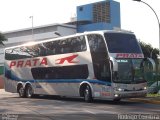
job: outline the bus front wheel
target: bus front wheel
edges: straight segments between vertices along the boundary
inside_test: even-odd
[[[87,85],[84,91],[84,98],[85,102],[92,102],[93,99],[92,98],[91,88]]]

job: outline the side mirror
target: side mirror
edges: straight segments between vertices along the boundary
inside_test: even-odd
[[[157,71],[156,70],[156,65],[153,59],[151,58],[144,58],[143,61],[143,66],[146,65],[148,66],[145,66],[149,68],[150,70],[151,68],[148,67],[150,67],[152,66],[152,69],[153,72]]]
[[[156,70],[156,65],[153,59],[151,58],[146,58],[149,60],[153,67],[152,71],[153,70],[154,73]]]

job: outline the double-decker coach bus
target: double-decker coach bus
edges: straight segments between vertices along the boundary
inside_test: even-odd
[[[95,31],[89,32],[80,33],[73,35],[51,39],[30,44],[26,44],[5,49],[5,60],[4,64],[5,72],[5,90],[9,92],[18,92],[20,97],[31,97],[35,94],[59,95],[62,96],[83,97],[86,102],[89,102],[96,98],[103,99],[110,99],[118,101],[122,98],[135,97],[140,97],[145,96],[147,92],[146,88],[147,86],[146,81],[144,77],[145,70],[148,66],[147,61],[151,62],[154,69],[154,62],[150,59],[145,59],[141,49],[138,43],[134,34],[130,32],[122,31]]]

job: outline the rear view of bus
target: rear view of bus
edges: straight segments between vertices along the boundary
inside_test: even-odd
[[[150,67],[154,68],[154,64],[153,60],[145,58],[143,54],[139,44],[134,34],[133,33],[117,32],[106,32],[108,33],[104,33],[104,35],[107,45],[110,56],[110,60],[112,61],[112,79],[113,85],[112,83],[113,91],[113,96],[114,100],[118,101],[119,100],[122,98],[133,97],[141,97],[146,96],[147,90],[147,83],[144,76],[145,72],[148,67]]]

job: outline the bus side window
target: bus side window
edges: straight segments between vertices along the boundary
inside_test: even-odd
[[[60,41],[56,41],[54,42],[55,50],[55,54],[60,54],[61,52],[61,50],[60,45],[61,47]]]
[[[70,45],[71,43],[71,39],[65,39],[67,40],[63,40],[63,42],[61,46],[63,47],[61,49],[62,53],[62,54],[67,53],[71,53],[71,45]]]
[[[88,37],[89,47],[90,45],[90,50],[92,58],[93,65],[95,76],[96,78],[100,80],[111,81],[110,63],[108,57],[108,55],[106,47],[104,40],[102,36],[97,34],[93,34],[86,36]]]
[[[78,36],[71,39],[71,46],[72,50],[71,48],[72,51],[70,52],[78,52],[85,51],[86,50],[86,46],[85,37],[83,36]]]
[[[46,55],[54,55],[55,54],[55,50],[53,42],[45,42],[47,43],[43,43],[43,45],[46,49]]]
[[[79,36],[78,38],[80,42],[80,50],[83,51],[87,50],[87,48],[85,38],[84,36]]]

